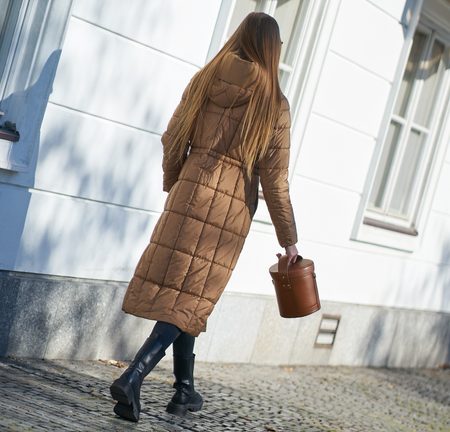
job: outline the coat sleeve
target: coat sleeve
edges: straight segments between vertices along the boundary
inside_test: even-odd
[[[295,219],[289,193],[288,174],[290,151],[290,129],[291,123],[290,108],[288,100],[284,97],[282,101],[281,108],[277,125],[267,151],[265,155],[258,161],[259,172],[263,194],[274,226],[279,244],[283,247],[296,244],[298,239]]]
[[[163,158],[162,162],[163,174],[163,191],[169,192],[174,183],[177,181],[179,175],[184,161],[175,161],[174,158],[169,156],[168,150],[173,144],[172,138],[175,125],[179,120],[179,116],[185,105],[189,88],[192,82],[192,79],[183,92],[181,99],[168,123],[166,130],[162,135],[161,140],[163,147]],[[187,141],[185,151],[185,158],[189,147],[189,144]]]

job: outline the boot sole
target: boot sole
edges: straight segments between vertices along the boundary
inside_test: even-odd
[[[197,404],[183,404],[185,405],[176,404],[170,401],[167,406],[166,410],[168,413],[183,417],[184,416],[186,415],[187,411],[195,412],[201,410],[201,409],[203,405],[203,401]]]
[[[133,403],[130,389],[126,389],[122,386],[119,385],[114,382],[110,387],[110,392],[113,399],[126,405],[130,405]]]
[[[140,408],[138,406],[135,401],[132,389],[128,387],[121,386],[115,382],[110,386],[110,391],[112,398],[118,402],[114,408],[114,412],[120,416],[129,420],[138,421],[139,419]]]
[[[114,407],[114,412],[120,417],[134,422],[138,422],[139,418],[139,415],[136,416],[136,414],[133,409],[131,405],[126,405],[120,402],[118,402]]]

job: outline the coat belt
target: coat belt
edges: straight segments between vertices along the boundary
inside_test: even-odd
[[[191,147],[190,152],[190,154],[194,153],[199,154],[206,154],[220,160],[222,160],[236,166],[243,168],[246,166],[243,162],[226,155],[211,149],[207,149],[201,148]]]

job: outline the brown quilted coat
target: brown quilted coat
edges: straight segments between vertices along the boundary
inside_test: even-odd
[[[168,157],[166,149],[171,145],[171,132],[186,98],[188,86],[162,137],[163,150],[163,190],[168,192],[163,211],[155,226],[149,242],[138,263],[123,300],[122,310],[136,316],[172,323],[195,337],[206,330],[207,319],[221,295],[235,267],[251,225],[258,201],[258,186],[260,181],[279,244],[283,247],[297,243],[296,225],[289,194],[288,173],[290,142],[290,106],[284,95],[277,127],[267,153],[256,166],[251,181],[245,178],[242,160],[242,146],[239,135],[242,117],[256,82],[257,64],[242,59],[234,53],[229,53],[225,58],[210,91],[208,100],[198,121],[198,130],[189,147],[189,152],[183,164],[178,166]]]

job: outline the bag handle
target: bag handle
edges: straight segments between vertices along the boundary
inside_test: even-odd
[[[276,254],[279,259],[278,264],[278,271],[286,275],[288,281],[288,285],[290,285],[289,272],[289,265],[288,256],[286,255],[282,255],[278,253]],[[296,261],[296,263],[299,259],[301,260],[304,258],[300,255],[298,255]]]

